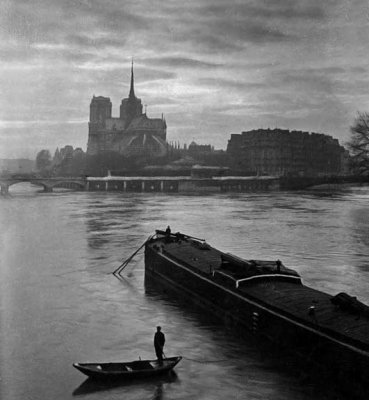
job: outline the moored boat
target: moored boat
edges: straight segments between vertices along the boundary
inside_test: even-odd
[[[177,356],[175,357],[164,358],[162,365],[156,360],[140,360],[128,362],[93,363],[74,363],[73,366],[81,372],[91,378],[109,380],[128,380],[142,378],[148,378],[165,373],[171,370],[181,361],[182,357]]]
[[[369,308],[355,298],[344,293],[332,296],[304,285],[298,273],[286,267],[281,261],[248,260],[223,252],[209,245],[206,241],[183,234],[157,230],[156,235],[148,240],[145,246],[145,278],[157,282],[159,287],[166,291],[178,293],[192,303],[221,318],[229,325],[275,343],[300,357],[307,364],[318,366],[335,378],[337,382],[360,385],[360,389],[369,385]]]

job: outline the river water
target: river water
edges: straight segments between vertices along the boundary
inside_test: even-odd
[[[329,390],[322,391],[317,383],[306,378],[291,365],[285,368],[277,357],[262,345],[248,338],[240,339],[207,316],[180,305],[174,300],[145,286],[143,254],[138,255],[126,269],[122,281],[110,274],[156,230],[170,225],[173,230],[204,238],[214,246],[242,257],[254,259],[281,259],[286,266],[294,268],[301,274],[306,284],[334,295],[343,290],[369,304],[369,187],[348,188],[339,192],[315,192],[218,195],[200,196],[69,192],[39,193],[27,185],[17,185],[11,188],[9,197],[0,198],[0,300],[0,373],[0,397],[5,400],[83,399],[250,399],[325,399],[330,396]],[[155,327],[160,324],[166,336],[165,355],[185,355],[173,375],[140,383],[111,386],[91,384],[72,366],[73,362],[134,360],[139,358],[155,358],[152,343]]]

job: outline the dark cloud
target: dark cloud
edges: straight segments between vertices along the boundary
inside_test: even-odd
[[[216,15],[224,15],[228,17],[234,17],[243,18],[241,17],[264,19],[280,19],[284,20],[293,19],[316,19],[320,20],[325,18],[326,14],[324,6],[320,1],[312,0],[299,1],[293,0],[264,0],[262,1],[240,2],[235,4],[221,3],[204,7],[207,12]]]
[[[63,1],[54,0],[46,1],[37,0],[29,2],[19,0],[10,3],[4,23],[4,31],[11,37],[27,43],[33,43],[43,41],[58,43],[71,41],[71,43],[90,46],[93,41],[99,44],[104,44],[104,39],[96,35],[100,32],[106,33],[106,37],[112,39],[111,45],[114,45],[113,36],[121,35],[119,43],[124,44],[124,39],[135,32],[148,29],[148,19],[129,11],[128,1],[123,8],[118,2],[97,2]]]
[[[163,56],[165,57],[147,58],[140,58],[138,61],[141,63],[151,65],[169,67],[194,68],[213,68],[220,67],[224,64],[222,64],[211,62],[202,61],[197,59],[182,57],[174,57]]]
[[[175,79],[177,76],[175,72],[167,71],[159,69],[153,69],[143,68],[139,66],[135,66],[134,70],[136,85],[138,85],[158,80],[168,80]],[[129,81],[126,82],[129,83]]]
[[[350,67],[350,72],[357,74],[367,74],[368,72],[368,67],[358,66],[354,66],[356,67]]]
[[[294,36],[285,33],[279,29],[260,25],[250,20],[238,21],[226,20],[223,19],[213,24],[212,30],[213,34],[227,39],[227,43],[233,43],[234,40],[237,43],[242,43],[249,42],[259,44],[265,42],[281,42],[294,39]]]
[[[150,28],[150,14],[145,13],[142,15],[134,11],[134,2],[126,1],[123,4],[118,2],[105,2],[95,1],[97,2],[86,3],[82,3],[79,9],[80,14],[83,18],[87,17],[96,22],[96,29],[103,29],[107,31],[113,31],[117,33],[124,33],[128,34],[142,30],[146,30]],[[68,7],[67,10],[72,14],[76,12],[74,5]]]
[[[221,15],[212,17],[190,23],[192,26],[186,35],[177,34],[177,40],[184,42],[191,43],[194,48],[199,48],[206,51],[221,52],[230,52],[243,50],[247,44],[253,44],[274,43],[283,42],[295,39],[295,35],[285,33],[282,29],[265,24],[260,24],[245,16],[245,18],[229,19]]]
[[[234,2],[217,2],[213,4],[204,3],[200,12],[201,18],[199,18],[196,33],[199,43],[203,43],[213,47],[210,38],[222,39],[221,43],[217,44],[223,49],[225,44],[236,47],[240,47],[245,43],[252,43],[256,44],[269,43],[273,43],[298,40],[301,25],[309,25],[308,20],[322,20],[327,16],[323,6],[318,2],[314,0],[309,1],[281,0],[264,1]],[[299,28],[293,33],[289,30],[288,21],[299,22]]]
[[[101,53],[101,57],[104,57],[104,53],[107,47],[116,47],[125,46],[127,39],[123,36],[110,34],[103,37],[95,37],[91,35],[77,33],[73,33],[68,35],[64,38],[64,42],[73,48],[75,48],[81,51],[89,51],[93,49],[99,50]]]
[[[346,72],[346,70],[344,67],[330,66],[328,67],[301,68],[299,69],[291,70],[293,73],[301,75],[332,75],[341,74]]]
[[[267,81],[271,88],[281,88],[298,87],[310,95],[319,96],[323,93],[327,94],[339,91],[346,87],[348,93],[354,89],[359,91],[367,86],[367,70],[362,67],[353,68],[351,67],[337,67],[334,66],[330,67],[303,68],[297,69],[286,69],[271,72]]]
[[[286,86],[291,85],[296,86],[309,92],[313,91],[324,91],[322,92],[332,91],[332,78],[328,76],[323,75],[314,73],[304,73],[300,71],[290,72],[276,74],[272,75],[275,77],[279,75],[280,77],[280,83]]]
[[[150,101],[150,107],[160,107],[164,105],[167,106],[178,105],[178,100],[176,100],[166,97],[150,96],[147,100],[149,99]]]
[[[200,78],[196,80],[199,84],[214,87],[218,87],[224,90],[233,89],[238,89],[242,91],[249,89],[264,89],[267,87],[267,83],[263,82],[249,82],[237,80],[233,80],[225,78],[213,78]]]
[[[180,35],[177,40],[185,43],[189,47],[196,51],[198,51],[213,54],[217,52],[220,53],[228,53],[241,51],[244,47],[244,43],[238,40],[233,40],[227,35],[223,35],[220,31],[216,29],[211,29],[210,26],[207,30],[202,28],[194,29],[189,33],[185,36]]]

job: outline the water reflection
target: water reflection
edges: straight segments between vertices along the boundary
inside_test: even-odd
[[[162,385],[158,385],[155,390],[154,396],[153,396],[152,400],[162,400],[163,398],[163,385],[161,384]]]
[[[165,392],[165,385],[167,384],[180,383],[177,374],[173,371],[169,371],[168,373],[160,377],[153,377],[142,379],[138,379],[127,381],[101,381],[90,378],[87,379],[72,392],[73,396],[81,396],[97,392],[104,392],[118,389],[121,394],[125,393],[127,395],[135,397],[135,391],[139,391],[152,392],[153,394],[151,398],[154,400],[158,400],[162,399]]]

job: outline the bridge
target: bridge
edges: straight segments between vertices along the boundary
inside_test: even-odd
[[[7,195],[9,191],[9,187],[15,184],[23,182],[28,182],[35,185],[43,187],[43,192],[52,192],[54,188],[60,187],[61,188],[69,188],[75,190],[85,190],[87,186],[87,179],[79,177],[41,177],[36,175],[28,174],[12,174],[14,175],[0,176],[1,195]]]

